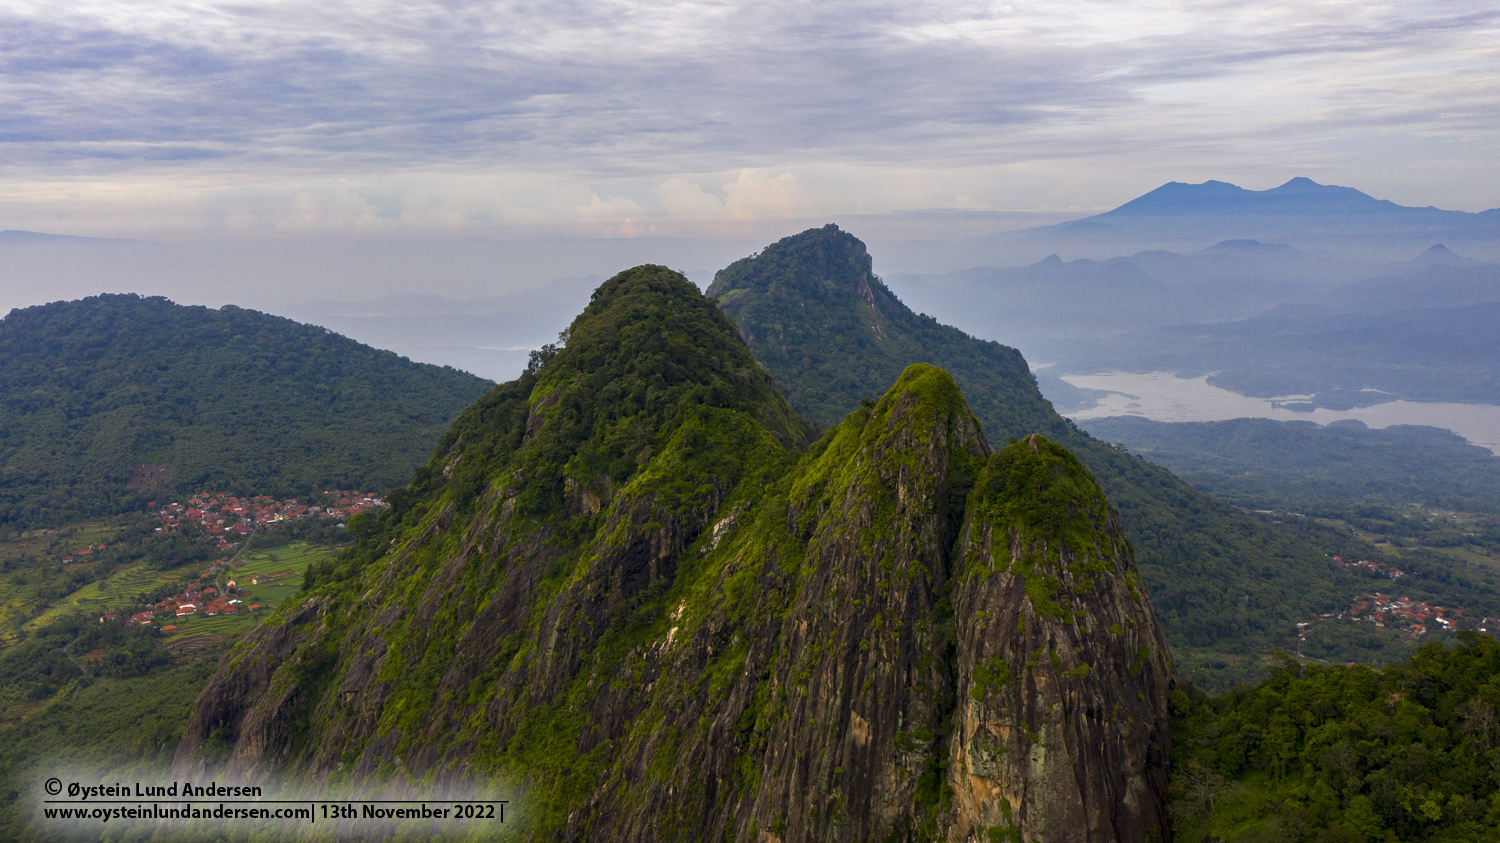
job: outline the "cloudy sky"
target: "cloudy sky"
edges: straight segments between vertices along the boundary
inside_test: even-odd
[[[1066,2],[636,2],[632,0],[481,2],[247,0],[66,3],[0,0],[0,227],[82,235],[174,239],[284,237],[301,233],[431,237],[635,236],[744,237],[791,220],[859,217],[894,219],[933,209],[994,228],[1103,210],[1168,181],[1224,180],[1261,190],[1301,174],[1407,204],[1477,211],[1500,204],[1500,3],[1495,0],[1333,0]]]

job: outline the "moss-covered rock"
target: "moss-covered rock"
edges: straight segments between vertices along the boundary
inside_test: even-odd
[[[1017,832],[1022,840],[1138,841],[1167,839],[1169,831],[1163,798],[1169,752],[1168,705],[1172,682],[1166,642],[1142,590],[1117,518],[1092,477],[1071,453],[1035,434],[991,456],[969,498],[968,515],[956,555],[964,561],[953,592],[959,638],[955,663],[968,682],[960,684],[948,775],[964,834],[984,827]]]
[[[1115,605],[1136,577],[1092,478],[1063,449],[1033,441],[1048,457],[1036,467],[1024,450],[993,455],[955,382],[939,368],[911,365],[883,397],[855,411],[815,442],[716,306],[674,272],[643,266],[605,282],[550,361],[515,382],[498,387],[461,417],[427,466],[355,546],[227,659],[198,703],[176,761],[181,769],[412,788],[479,779],[519,793],[506,829],[533,840],[789,840],[942,839],[966,833],[988,815],[956,795],[971,762],[1004,767],[965,732],[968,712],[1044,675],[1084,695],[1136,692],[1153,701],[1166,676],[1159,634],[1139,592],[1130,608]],[[1124,748],[1103,756],[1116,776],[1153,785],[1160,777],[1148,748],[1164,738],[1156,725],[1086,733]],[[1021,641],[1057,639],[1063,611],[1079,643],[1106,638],[1086,658],[1119,657],[1114,666],[1069,660],[1034,670],[1018,662]],[[1018,830],[1056,813],[1036,775],[1057,775],[1053,767],[1019,770]],[[1010,573],[979,538],[1010,530],[1035,540],[1026,572]],[[1046,613],[1007,584],[1034,581],[1048,588]],[[997,594],[1018,602],[1002,609],[1026,624],[990,623],[977,612],[1000,612]],[[1145,670],[1129,671],[1139,641],[1153,647]],[[1117,791],[1155,811],[1159,792]],[[1087,580],[1098,594],[1059,594]],[[1125,675],[1131,687],[1088,690]],[[1125,640],[1106,629],[1119,621],[1134,630]],[[1078,774],[1102,769],[1091,754]],[[1075,543],[1059,558],[1056,536]]]

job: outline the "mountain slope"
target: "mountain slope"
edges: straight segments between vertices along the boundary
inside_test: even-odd
[[[383,489],[406,480],[453,418],[493,384],[455,370],[420,364],[357,343],[317,327],[230,306],[217,310],[176,305],[162,298],[108,295],[11,311],[0,323],[0,527],[61,523],[114,512],[150,497],[211,488],[246,494],[298,495],[329,488]]]
[[[609,279],[569,330],[566,345],[539,370],[496,389],[460,417],[429,463],[376,522],[353,524],[360,543],[227,658],[198,701],[175,764],[181,773],[260,777],[273,772],[319,785],[451,786],[476,778],[511,790],[519,835],[544,840],[927,840],[993,837],[1142,841],[1163,836],[1170,674],[1165,644],[1117,524],[1096,484],[1068,452],[1038,436],[992,453],[953,379],[928,365],[909,366],[880,400],[858,408],[815,442],[717,306],[677,273],[646,265]]]
[[[1075,451],[1119,507],[1153,601],[1175,650],[1191,666],[1194,680],[1214,687],[1227,681],[1205,665],[1227,666],[1212,653],[1257,653],[1265,645],[1284,645],[1294,637],[1294,624],[1315,613],[1332,611],[1352,593],[1353,580],[1331,568],[1322,550],[1201,493],[1168,472],[1097,441],[1058,415],[1040,394],[1022,356],[1012,348],[974,338],[909,311],[871,272],[871,262],[862,242],[832,225],[785,239],[721,271],[708,291],[735,320],[751,349],[782,386],[795,407],[817,422],[830,423],[914,361],[929,362],[953,374],[992,441],[1039,433]]]

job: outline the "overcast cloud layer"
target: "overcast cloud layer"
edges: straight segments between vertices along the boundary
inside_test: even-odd
[[[1129,2],[891,3],[539,2],[83,2],[66,5],[10,1],[0,6],[0,227],[107,236],[213,236],[288,231],[742,235],[754,223],[927,208],[1008,211],[1090,212],[1118,204],[1165,181],[1217,178],[1263,189],[1300,174],[1405,203],[1478,211],[1500,203],[1500,2]],[[1014,227],[1016,217],[995,213],[996,227]]]

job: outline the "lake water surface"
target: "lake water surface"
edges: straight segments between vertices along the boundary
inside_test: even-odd
[[[1272,402],[1296,401],[1308,396],[1284,396],[1273,399],[1251,398],[1208,384],[1207,377],[1179,378],[1168,372],[1137,373],[1108,372],[1082,375],[1064,375],[1061,379],[1074,386],[1111,392],[1092,408],[1063,414],[1077,421],[1112,416],[1135,415],[1166,422],[1215,421],[1246,417],[1311,421],[1323,424],[1344,419],[1356,419],[1375,429],[1396,425],[1424,425],[1452,430],[1471,442],[1500,455],[1500,406],[1481,404],[1432,403],[1395,401],[1344,411],[1318,409],[1312,412],[1299,412],[1272,406]]]

